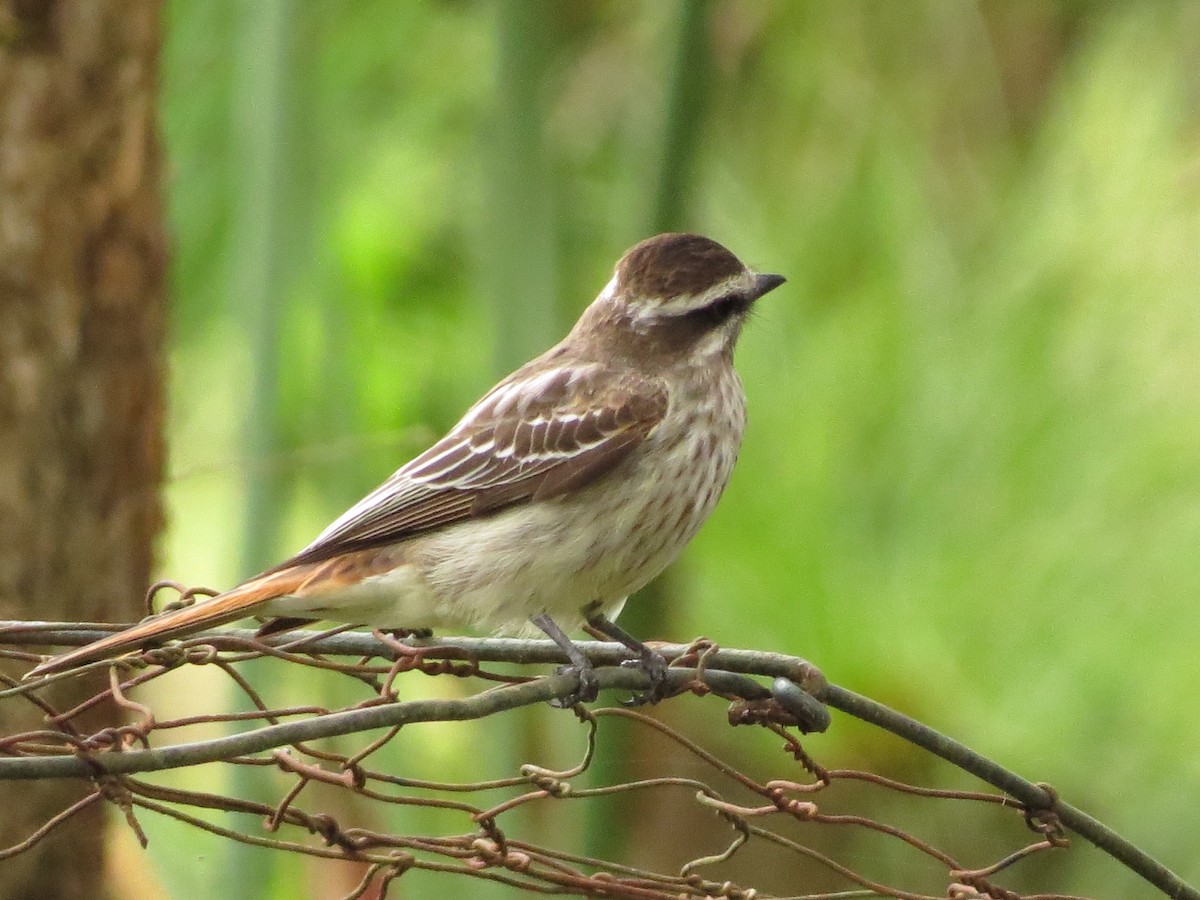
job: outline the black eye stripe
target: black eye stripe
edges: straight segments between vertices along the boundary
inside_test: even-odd
[[[685,320],[709,327],[715,327],[737,314],[744,311],[749,305],[743,296],[739,294],[730,294],[719,298],[704,306],[690,311],[684,315]]]

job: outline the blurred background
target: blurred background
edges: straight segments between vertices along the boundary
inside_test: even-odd
[[[167,3],[162,104],[174,241],[170,519],[160,571],[188,583],[227,586],[305,545],[325,523],[442,432],[499,375],[555,342],[600,288],[623,249],[657,230],[699,230],[789,283],[764,301],[738,349],[751,415],[741,461],[721,506],[681,561],[621,621],[644,638],[691,639],[804,655],[836,682],[884,701],[1059,791],[1192,881],[1200,881],[1200,714],[1200,301],[1200,4],[1026,0],[800,3],[747,0],[557,3],[546,0],[327,3],[314,0]],[[324,898],[346,892],[362,874],[257,851],[151,819],[149,865],[119,828],[115,875],[131,896]],[[578,757],[581,734],[551,711],[400,736],[388,764],[407,775],[469,780],[510,773],[523,761],[565,766]],[[599,803],[525,826],[572,836],[571,847],[667,868],[726,845],[729,828],[696,812],[687,792],[633,809]],[[830,733],[805,741],[818,760],[932,785],[974,784],[899,742],[837,715]],[[862,807],[848,807],[899,821],[968,861],[991,862],[1000,829],[1013,847],[1026,839],[1012,823],[941,803]],[[1150,890],[1094,849],[1082,848],[1022,869],[1009,886],[1116,897],[1151,896]],[[811,838],[874,876],[929,890],[928,866],[886,844],[820,833]],[[850,886],[765,852],[722,870],[782,895]],[[758,774],[788,776],[771,736],[717,728],[704,743]],[[392,884],[391,897],[514,897],[512,891],[415,872]],[[603,763],[612,772],[638,771],[659,751],[614,726]],[[465,828],[460,816],[415,822],[410,814],[370,808],[377,825],[404,833]],[[663,823],[680,808],[698,822],[678,847]],[[403,686],[412,693],[476,689],[426,678]],[[282,783],[222,787],[279,798]],[[662,713],[684,724],[697,699]],[[326,690],[329,686],[279,685],[281,695]]]

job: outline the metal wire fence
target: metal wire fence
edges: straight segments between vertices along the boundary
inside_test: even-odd
[[[112,803],[143,844],[140,816],[149,811],[235,841],[290,853],[358,863],[362,880],[345,898],[385,895],[389,883],[415,868],[440,872],[447,879],[483,879],[538,893],[654,900],[707,897],[741,900],[782,896],[721,877],[729,862],[752,849],[803,858],[843,884],[837,893],[793,891],[790,897],[999,898],[1006,900],[1066,900],[1070,895],[1049,891],[1019,894],[1003,886],[1007,874],[1033,856],[1071,853],[1070,832],[1083,836],[1172,897],[1196,900],[1200,895],[1155,861],[1041,785],[1031,784],[950,739],[886,707],[827,682],[815,667],[795,656],[719,648],[710,642],[656,646],[670,662],[668,699],[654,709],[574,707],[555,721],[578,732],[580,762],[560,772],[529,761],[507,778],[469,783],[420,780],[371,762],[407,726],[485,718],[572,695],[574,676],[527,674],[530,666],[566,662],[551,641],[447,638],[421,640],[339,629],[260,637],[252,630],[217,630],[90,668],[108,671],[107,687],[73,709],[56,709],[43,697],[49,684],[77,673],[31,682],[1,674],[0,704],[35,704],[44,718],[44,728],[0,736],[0,779],[89,778],[92,790],[13,847],[0,848],[0,863],[27,850],[92,803]],[[518,810],[534,808],[550,818],[569,805],[660,790],[683,791],[697,813],[715,814],[728,826],[728,842],[720,851],[698,852],[671,871],[652,871],[619,859],[595,859],[545,841],[524,840]],[[810,756],[800,737],[829,726],[832,706],[892,732],[981,778],[1000,792],[942,790],[906,784],[863,770],[827,767]],[[883,795],[997,809],[1013,817],[1005,850],[985,863],[964,861],[877,814]],[[703,735],[730,727],[767,729],[781,740],[773,778],[753,778],[658,716],[681,695],[705,696]],[[252,705],[250,712],[205,711],[199,698],[188,716],[161,719],[139,696],[139,688],[185,666],[206,666],[221,672]],[[267,657],[278,667],[318,670],[323,678],[351,680],[364,698],[336,709],[311,705],[275,707],[240,669],[245,661]],[[212,763],[282,771],[291,785],[275,803],[151,783],[138,774]],[[862,860],[835,858],[807,837],[816,829],[860,829],[894,845],[888,852],[910,854],[938,895],[874,880]],[[457,827],[447,833],[397,834],[377,827],[378,816],[357,822],[310,810],[303,801],[313,784],[355,796],[358,809],[374,804],[447,810]],[[654,735],[670,749],[656,756],[660,772],[606,783],[592,763],[613,719]],[[27,666],[41,660],[33,645],[79,645],[114,630],[114,626],[0,621],[0,659]],[[597,668],[600,689],[644,690],[649,684],[641,671],[619,665],[628,657],[620,645],[589,642],[579,645]],[[400,700],[396,685],[418,676],[489,681],[490,687],[468,695]],[[869,787],[860,797],[866,813],[828,812],[822,799],[833,786],[850,782]],[[77,727],[80,718],[104,703],[117,705],[124,719],[94,732]],[[172,740],[184,727],[231,723],[236,732],[198,741]],[[356,735],[355,750],[331,749],[327,738]],[[213,810],[249,816],[211,820]]]

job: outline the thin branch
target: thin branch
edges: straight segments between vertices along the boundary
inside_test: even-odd
[[[101,774],[128,774],[192,766],[265,751],[289,744],[423,722],[472,720],[520,707],[535,705],[570,696],[579,684],[574,675],[555,675],[517,685],[498,687],[467,698],[410,700],[340,711],[300,721],[277,724],[229,736],[153,749],[71,756],[0,758],[0,780],[92,777]],[[596,670],[600,689],[646,690],[650,681],[641,671],[612,666]],[[710,672],[705,676],[712,688],[729,693],[740,691],[757,694],[762,687],[735,674]],[[668,672],[668,682],[672,689],[682,689],[696,674],[695,670],[674,668]]]
[[[189,643],[210,643],[219,648],[234,642],[242,644],[250,642],[276,648],[303,645],[298,651],[304,654],[349,656],[374,656],[391,659],[393,654],[387,645],[369,633],[354,631],[325,636],[320,632],[296,631],[260,637],[254,629],[229,628],[196,633],[188,638]],[[544,639],[476,638],[438,635],[428,639],[406,638],[402,643],[414,648],[421,648],[429,658],[461,659],[472,658],[482,662],[505,662],[523,665],[544,664],[562,664],[569,661],[555,643]],[[772,652],[718,648],[709,657],[712,668],[732,672],[789,679],[813,691],[820,676],[819,670],[809,662],[794,656]],[[79,624],[29,621],[0,621],[0,642],[17,645],[81,646],[131,626],[88,623]],[[591,641],[575,642],[596,666],[612,666],[633,658],[629,650],[620,644]],[[695,644],[651,643],[669,661],[696,654]]]

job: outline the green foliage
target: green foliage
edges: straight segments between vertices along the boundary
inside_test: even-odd
[[[712,3],[707,98],[686,179],[686,227],[713,235],[755,265],[790,277],[750,325],[737,360],[750,398],[751,426],[730,492],[683,562],[668,635],[803,653],[839,682],[883,699],[1062,791],[1197,881],[1196,814],[1182,799],[1200,792],[1200,720],[1185,711],[1200,688],[1200,565],[1200,308],[1195,299],[1200,200],[1196,184],[1198,8],[1193,4],[927,3]],[[675,4],[521,4],[296,2],[286,4],[286,44],[278,56],[288,115],[245,112],[248,22],[237,3],[173,3],[167,18],[164,108],[175,246],[172,523],[163,571],[183,580],[227,585],[253,568],[235,528],[257,477],[278,478],[269,558],[290,551],[437,434],[507,366],[553,339],[605,281],[609,265],[656,217],[659,154],[676,146],[665,132],[681,11]],[[933,779],[926,762],[839,725],[812,745],[818,757],[848,755],[889,773]],[[155,841],[153,856],[174,896],[201,896],[184,840]],[[248,232],[271,215],[281,239],[258,250],[274,281],[255,298],[242,290]],[[245,147],[265,122],[279,177],[263,189]],[[478,777],[450,737],[422,751],[445,767],[438,777]],[[1100,862],[1055,887],[1111,895],[1115,867]],[[255,408],[250,375],[265,358],[278,387],[270,411]],[[263,347],[248,326],[269,307],[278,327]],[[277,897],[297,887],[276,863]],[[958,823],[929,821],[927,835],[951,833]]]

